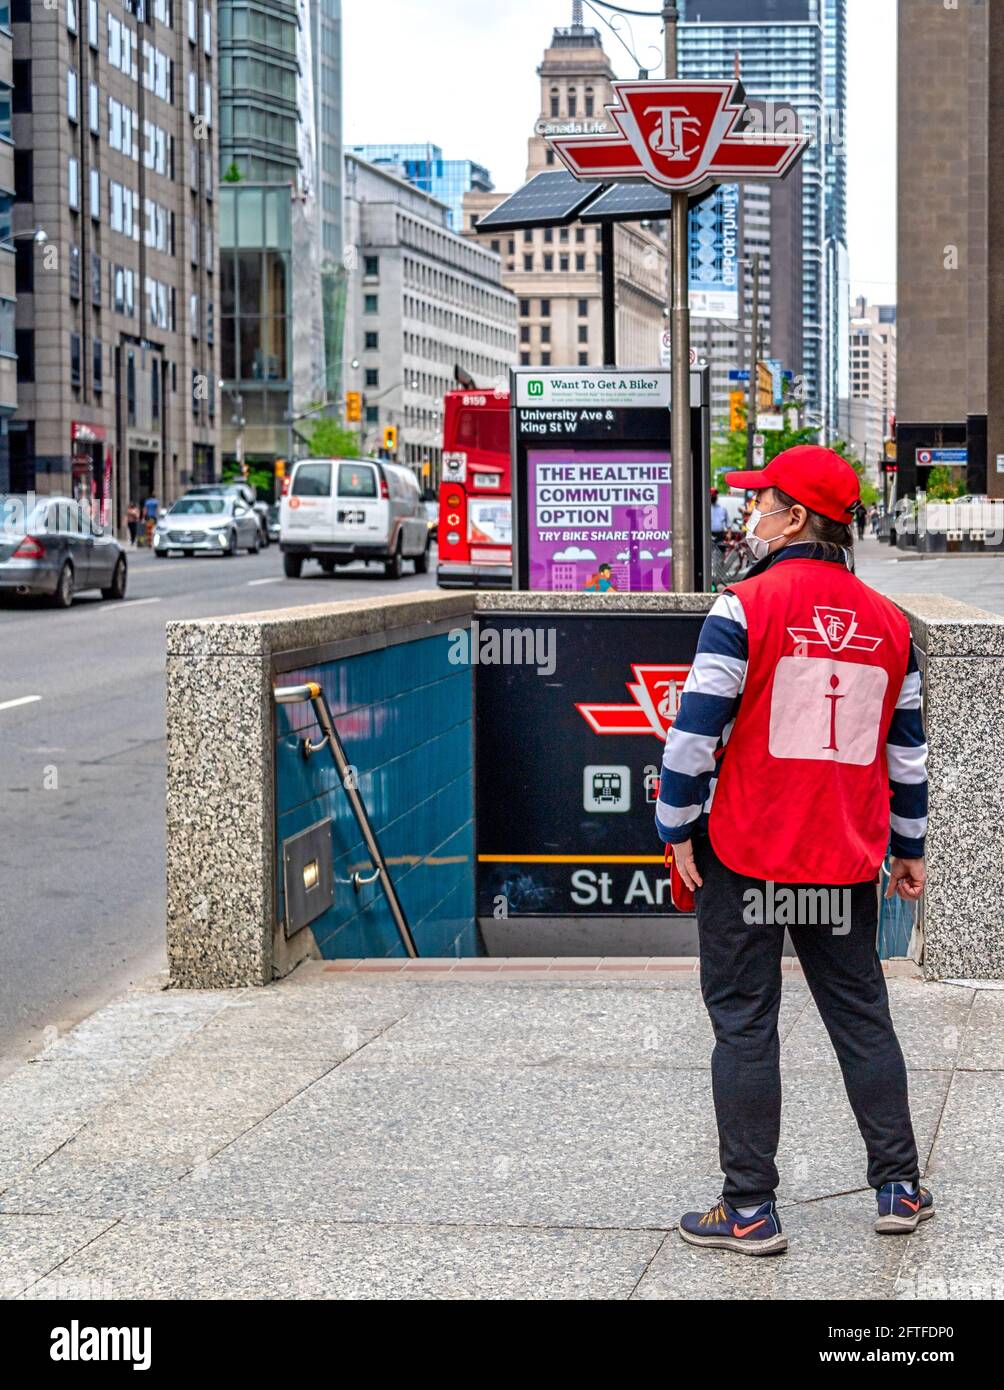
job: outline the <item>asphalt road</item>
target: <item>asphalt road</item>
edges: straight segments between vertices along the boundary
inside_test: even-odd
[[[128,595],[124,603],[103,602],[96,593],[79,596],[69,611],[53,610],[40,603],[6,603],[0,615],[0,1076],[46,1043],[48,1029],[65,1030],[133,981],[164,968],[164,790],[165,768],[164,702],[165,622],[435,587],[434,574],[386,580],[381,567],[351,566],[328,578],[311,564],[300,581],[285,580],[277,546],[256,556],[157,559],[145,551],[131,552]]]

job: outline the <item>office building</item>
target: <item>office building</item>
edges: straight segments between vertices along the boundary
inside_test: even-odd
[[[602,283],[601,229],[596,225],[545,228],[501,235],[477,232],[478,221],[509,195],[474,191],[464,198],[465,232],[501,258],[503,283],[516,295],[519,306],[519,362],[525,365],[558,366],[603,365]],[[540,66],[540,115],[528,140],[527,179],[555,165],[555,155],[545,136],[558,133],[589,133],[606,131],[604,106],[612,100],[611,82],[615,75],[597,31],[574,20],[571,26],[555,29]],[[614,229],[617,362],[646,366],[660,362],[661,334],[666,323],[667,259],[663,224],[619,223]]]
[[[315,163],[317,234],[322,301],[325,365],[324,397],[329,401],[338,402],[341,393],[345,303],[347,270],[342,261],[342,186],[343,170],[342,147],[341,40],[342,31],[341,0],[310,0],[315,135],[316,143]]]
[[[815,136],[801,161],[803,207],[801,280],[804,372],[808,405],[828,435],[836,434],[840,421],[840,400],[846,399],[847,309],[848,294],[845,221],[845,153],[823,135],[842,128],[846,82],[846,39],[845,0],[683,0],[683,20],[678,29],[678,70],[682,78],[719,78],[733,75],[738,60],[746,96],[778,106],[794,107],[805,129]],[[800,268],[792,264],[789,273],[797,277]]]
[[[298,46],[298,0],[266,0],[253,4],[221,0],[219,11],[220,164],[225,177],[237,175],[249,182],[299,184],[300,166],[298,153],[297,108],[299,68]]]
[[[95,0],[70,0],[54,8],[21,0],[12,9],[15,170],[14,236],[26,233],[21,260],[16,319],[18,410],[9,423],[11,485],[50,493],[73,490],[113,525],[121,525],[127,503],[151,495],[168,501],[192,481],[213,476],[217,450],[216,99],[214,12],[195,0],[150,0],[141,19],[129,7]],[[46,245],[29,241],[33,228],[46,233]]]
[[[346,247],[352,247],[357,273],[350,276],[346,322],[346,357],[359,359],[359,369],[346,368],[346,389],[358,389],[363,395],[362,443],[367,451],[379,448],[387,425],[397,428],[397,459],[418,468],[428,461],[427,481],[438,482],[441,464],[443,395],[456,386],[454,371],[458,364],[481,386],[507,385],[508,369],[516,361],[516,301],[500,282],[500,257],[450,230],[447,206],[386,170],[346,153],[344,190]]]
[[[750,369],[753,307],[752,256],[759,254],[759,360],[777,359],[791,375],[792,390],[803,373],[803,308],[799,282],[790,272],[790,267],[801,263],[803,215],[802,173],[798,163],[783,181],[758,184],[751,182],[723,185],[690,212],[690,280],[691,344],[710,365],[712,431],[719,434],[729,431],[730,394],[746,387],[729,374]],[[763,103],[748,103],[762,120]],[[791,112],[775,107],[784,120]]]
[[[361,159],[385,168],[447,205],[449,212],[449,226],[458,233],[463,227],[463,202],[465,194],[472,191],[491,192],[493,185],[489,170],[469,159],[444,159],[441,147],[430,143],[394,144],[357,144],[349,151]]]
[[[226,0],[221,5],[220,85],[222,186],[220,200],[221,316],[221,375],[225,384],[220,438],[225,463],[271,468],[277,458],[296,453],[295,417],[326,398],[326,378],[319,242],[323,233],[317,172],[312,31],[307,8],[296,0],[266,0],[252,5]]]
[[[446,205],[449,211],[449,224],[455,233],[463,230],[463,193],[488,192],[495,186],[487,169],[471,160],[445,160],[438,145],[352,145],[349,152],[370,164],[376,164],[410,183]]]
[[[310,0],[316,157],[315,179],[317,186],[322,260],[340,261],[342,252],[342,183],[343,171],[342,148],[341,39],[341,0]]]
[[[15,192],[15,166],[12,117],[13,75],[13,50],[9,4],[0,5],[0,143],[0,494],[10,489],[9,444],[9,421],[17,407],[16,337],[15,309],[17,284],[27,273],[25,268],[34,257],[34,244],[30,238],[23,241],[24,250],[18,250],[18,244],[11,240],[13,227],[12,214]]]
[[[847,0],[823,0],[823,112],[821,134],[823,145],[824,239],[824,313],[823,317],[824,411],[828,433],[846,438],[849,427],[849,362],[847,349],[850,313],[850,278],[846,220]]]
[[[920,0],[898,12],[897,336],[898,358],[896,430],[897,490],[902,497],[924,487],[929,469],[917,460],[932,449],[967,449],[966,486],[969,493],[1004,496],[1004,410],[1004,180],[995,146],[1004,104],[1001,67],[1004,56],[1004,16],[998,6],[971,4],[947,10],[939,0]]]
[[[855,303],[850,320],[849,361],[849,440],[873,481],[878,480],[886,440],[891,437],[896,407],[896,306],[872,305],[860,296]]]

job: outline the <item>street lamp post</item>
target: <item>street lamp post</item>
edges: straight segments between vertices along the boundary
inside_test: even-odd
[[[236,443],[236,456],[238,468],[241,475],[245,477],[244,433],[246,422],[244,411],[242,394],[239,390],[231,389],[229,393],[232,406],[231,423],[237,428]]]
[[[35,229],[13,232],[6,238],[0,241],[0,246],[4,246],[8,243],[12,243],[19,240],[31,239],[36,245],[44,245],[48,240],[48,236],[44,229],[40,228]]]
[[[411,377],[406,380],[404,378],[381,391],[375,396],[367,398],[365,402],[367,406],[380,400],[392,392],[406,385],[410,391],[416,391],[420,388],[418,378]],[[403,401],[400,413],[403,421],[404,416]],[[365,448],[361,451],[365,453]]]
[[[287,426],[287,460],[291,465],[295,449],[295,437],[294,424],[300,421],[339,405],[337,400],[326,399],[317,405],[301,412],[286,411],[283,418]],[[333,364],[332,370],[347,364],[354,370],[359,367],[359,358],[343,359]]]

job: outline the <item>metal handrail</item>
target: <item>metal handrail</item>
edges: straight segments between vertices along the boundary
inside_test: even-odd
[[[273,692],[276,704],[311,703],[325,738],[314,744],[307,736],[300,740],[303,756],[308,757],[327,746],[330,750],[344,789],[370,856],[377,867],[374,874],[364,878],[359,871],[354,872],[351,882],[358,893],[360,887],[379,878],[399,935],[408,956],[417,958],[418,954],[412,934],[392,880],[381,848],[358,790],[321,686],[314,681],[301,686],[275,687]]]

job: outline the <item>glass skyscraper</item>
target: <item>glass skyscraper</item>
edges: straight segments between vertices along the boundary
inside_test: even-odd
[[[489,170],[470,160],[444,160],[441,148],[431,143],[421,144],[364,144],[350,147],[350,152],[362,159],[390,170],[416,187],[448,205],[450,226],[458,234],[463,228],[462,204],[464,193],[471,191],[492,191],[494,187]]]
[[[342,251],[342,143],[341,58],[341,0],[309,0],[312,36],[313,88],[315,112],[316,168],[320,208],[322,259],[340,260]]]
[[[748,97],[795,107],[805,129],[816,136],[803,157],[803,234],[802,243],[803,366],[809,410],[819,412],[828,435],[836,433],[840,422],[839,401],[847,395],[847,278],[844,147],[828,136],[835,130],[843,136],[846,89],[846,0],[683,0],[683,20],[678,31],[678,69],[680,78],[719,78],[733,75],[738,57],[742,82]]]
[[[298,183],[300,169],[298,146],[298,65],[297,50],[298,12],[296,0],[271,0],[268,9],[223,0],[218,7],[220,170],[225,178],[232,167],[243,181]]]
[[[318,235],[326,371],[325,396],[333,402],[341,394],[346,291],[346,268],[343,262],[342,207],[343,164],[342,143],[341,40],[342,23],[341,0],[309,0],[312,52]]]
[[[338,19],[338,5],[328,0],[318,15],[321,54],[315,63],[307,0],[222,1],[219,7],[219,46],[221,374],[225,396],[220,445],[225,459],[270,463],[278,456],[289,456],[295,444],[289,420],[297,407],[327,397],[325,315],[319,254],[325,181],[325,139],[315,129],[315,111],[325,120],[325,105],[314,101],[314,81],[319,78],[325,102],[338,104],[337,80],[332,91],[331,54],[337,79],[337,44],[324,43],[328,27]],[[335,157],[334,172],[338,176],[341,162]]]

